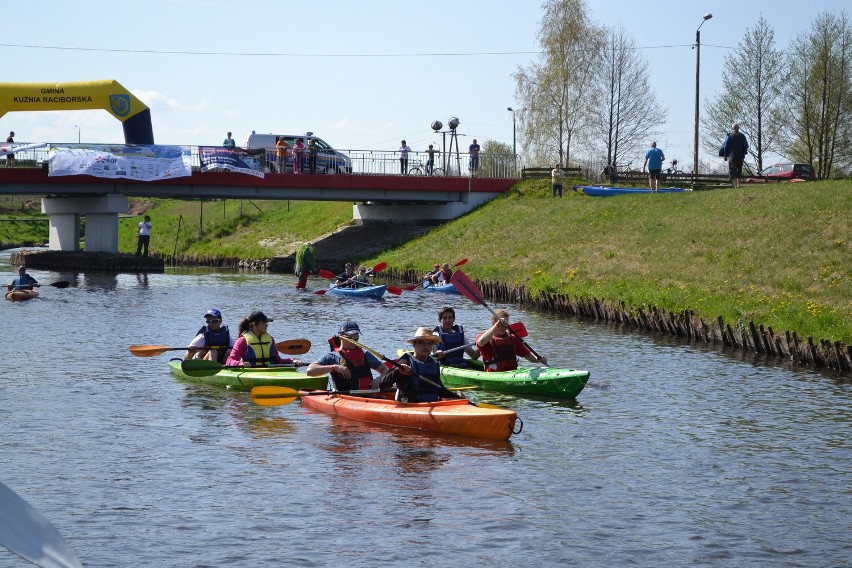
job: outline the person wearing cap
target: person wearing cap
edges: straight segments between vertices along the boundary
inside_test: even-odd
[[[200,328],[195,337],[191,342],[183,360],[198,359],[215,360],[221,364],[225,363],[235,342],[231,336],[228,327],[222,324],[222,314],[218,308],[210,308],[204,315],[205,325]]]
[[[399,367],[394,369],[387,378],[387,382],[395,382],[397,387],[396,401],[415,403],[422,402],[434,402],[440,400],[440,394],[444,387],[440,378],[440,364],[432,355],[432,349],[441,342],[441,338],[428,327],[418,327],[412,339],[407,340],[413,347],[413,353],[407,352],[398,359]]]
[[[271,365],[283,365],[292,364],[297,367],[303,366],[304,362],[288,358],[282,358],[277,349],[274,338],[267,331],[269,322],[273,321],[261,311],[255,311],[241,321],[239,325],[240,337],[236,340],[225,365],[234,366],[267,367]]]
[[[432,277],[436,277],[441,272],[439,264],[434,264],[433,269],[426,273],[423,278],[423,287],[426,288],[435,283]]]
[[[343,323],[335,336],[328,339],[331,350],[316,361],[309,364],[305,372],[309,376],[320,376],[327,373],[329,377],[328,386],[328,391],[345,391],[369,389],[378,390],[388,371],[387,367],[372,353],[366,352],[356,345],[346,340],[348,337],[357,341],[360,337],[360,329],[357,322],[349,320]],[[380,377],[374,378],[372,371],[378,372]]]
[[[7,290],[11,291],[14,290],[31,290],[35,287],[40,287],[38,281],[26,272],[26,267],[22,265],[18,269],[18,276],[13,279],[11,283],[7,286]]]
[[[479,351],[473,346],[466,347],[465,349],[456,351],[445,356],[443,352],[461,347],[467,344],[462,326],[455,324],[455,310],[451,307],[445,306],[438,312],[439,324],[432,330],[438,335],[440,342],[435,345],[434,357],[444,365],[462,368],[468,367],[464,357],[466,352],[471,359],[478,359],[480,355]]]
[[[515,333],[509,333],[509,312],[503,309],[496,309],[492,318],[492,327],[476,336],[476,345],[480,351],[486,371],[504,371],[518,369],[517,357],[525,357],[529,362],[547,364],[547,357],[537,357],[526,347],[521,339]]]

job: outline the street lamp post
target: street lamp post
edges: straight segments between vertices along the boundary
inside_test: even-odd
[[[75,124],[74,127],[78,129],[78,145],[81,141],[81,131],[79,126]]]
[[[696,31],[696,42],[695,46],[696,52],[696,70],[695,93],[694,139],[694,158],[693,181],[693,189],[698,175],[699,161],[699,114],[700,110],[699,106],[700,102],[699,95],[700,73],[700,29],[704,22],[705,22],[713,17],[711,13],[706,13]]]
[[[511,106],[506,109],[512,113],[513,117],[513,161],[515,173],[516,175],[517,169],[517,160],[516,137],[516,116],[515,112]]]

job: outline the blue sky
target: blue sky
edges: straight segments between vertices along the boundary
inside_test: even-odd
[[[522,0],[401,2],[397,1],[249,2],[210,0],[152,0],[144,4],[79,0],[75,2],[9,3],[3,7],[3,82],[55,82],[115,79],[151,106],[157,144],[220,144],[229,129],[240,144],[250,131],[298,133],[309,130],[341,149],[395,150],[403,137],[417,151],[442,140],[428,128],[432,121],[460,117],[463,149],[474,138],[512,143],[512,117],[506,106],[518,109],[511,72],[536,58],[541,3]],[[719,91],[724,58],[762,14],[774,28],[779,48],[806,29],[820,11],[845,9],[849,0],[715,2],[675,1],[593,0],[588,3],[596,20],[614,25],[620,22],[633,34],[650,64],[652,83],[662,104],[670,110],[659,143],[669,158],[691,161],[695,89],[695,31],[707,11],[715,16],[701,27],[701,101]],[[0,118],[0,132],[15,131],[18,142],[76,142],[79,132],[83,142],[122,142],[121,125],[104,111],[70,112],[10,113]]]

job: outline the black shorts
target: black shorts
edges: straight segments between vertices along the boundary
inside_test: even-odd
[[[729,156],[728,161],[729,174],[731,179],[738,178],[742,178],[742,169],[743,165],[744,157]]]
[[[661,174],[662,170],[660,169],[648,169],[649,179],[653,179],[658,180],[661,178]]]

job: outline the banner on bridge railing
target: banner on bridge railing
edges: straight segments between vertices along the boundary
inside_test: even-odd
[[[104,178],[122,178],[149,181],[192,176],[190,146],[141,145],[80,145],[58,146],[50,145],[48,176],[89,175]]]
[[[201,171],[209,171],[224,170],[247,174],[262,178],[264,177],[263,163],[265,153],[264,149],[249,150],[241,148],[231,148],[220,146],[198,146],[198,152]]]

